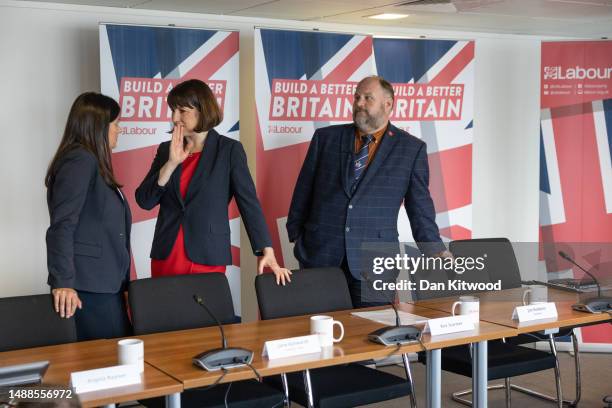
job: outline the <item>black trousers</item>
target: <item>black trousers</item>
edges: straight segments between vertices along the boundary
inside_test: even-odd
[[[123,292],[112,294],[77,291],[82,303],[83,308],[76,311],[75,316],[75,321],[78,341],[132,336],[132,328],[128,316]]]
[[[354,308],[364,308],[368,307],[389,305],[390,301],[387,301],[384,294],[379,293],[373,289],[371,283],[364,280],[356,279],[350,272],[347,261],[345,256],[340,267],[344,272],[352,302]]]

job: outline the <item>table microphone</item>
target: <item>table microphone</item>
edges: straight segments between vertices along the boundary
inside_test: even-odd
[[[394,303],[394,301],[387,298],[386,301],[393,309],[395,314],[396,320],[395,326],[387,326],[376,330],[368,334],[368,339],[371,341],[382,344],[386,346],[406,344],[421,340],[421,330],[415,326],[411,325],[402,325],[399,313]],[[362,275],[368,283],[372,283],[369,277]],[[385,292],[384,296],[387,297]]]
[[[559,255],[564,259],[575,265],[583,271],[590,277],[591,277],[597,286],[598,293],[597,297],[587,299],[582,303],[572,305],[573,310],[583,311],[593,313],[601,313],[612,309],[612,297],[601,297],[601,287],[596,277],[576,262],[568,255],[564,251],[559,251]]]
[[[205,309],[209,316],[213,318],[220,330],[221,336],[221,348],[218,348],[206,351],[193,357],[193,364],[208,371],[218,371],[218,370],[244,366],[251,364],[253,357],[253,352],[244,348],[228,347],[222,324],[205,304],[202,298],[194,293],[193,298],[195,302]]]

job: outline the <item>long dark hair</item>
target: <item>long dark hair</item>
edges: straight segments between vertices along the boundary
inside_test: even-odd
[[[91,153],[96,157],[100,174],[106,183],[113,188],[121,187],[114,177],[111,158],[111,151],[108,138],[109,126],[119,115],[120,107],[115,100],[107,96],[93,92],[86,92],[77,97],[70,110],[61,142],[54,156],[49,165],[45,178],[45,185],[48,189],[52,185],[62,158],[69,152],[77,148],[83,148]]]

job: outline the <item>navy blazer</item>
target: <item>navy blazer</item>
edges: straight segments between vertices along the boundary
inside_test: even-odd
[[[294,253],[303,267],[317,267],[340,266],[346,256],[350,271],[357,279],[361,279],[361,249],[363,243],[398,242],[397,223],[400,206],[404,202],[415,241],[422,243],[435,243],[427,245],[429,254],[444,249],[435,220],[435,210],[429,191],[429,170],[425,142],[390,124],[374,157],[362,177],[355,191],[351,191],[354,157],[355,127],[352,123],[321,128],[314,133],[294,190],[286,226],[290,241],[295,242]]]
[[[108,186],[100,174],[96,157],[84,148],[78,148],[65,154],[59,164],[58,169],[47,192],[47,200],[50,217],[50,226],[46,233],[48,276],[48,283],[53,289],[66,287],[94,293],[116,293],[122,290],[129,279],[131,213],[128,205],[118,190]]]
[[[219,134],[212,128],[206,137],[202,153],[184,199],[180,192],[180,181],[182,166],[176,168],[166,186],[158,186],[159,171],[168,160],[170,141],[160,144],[150,170],[136,191],[136,200],[139,206],[148,210],[160,205],[150,257],[154,259],[167,259],[174,245],[180,225],[183,225],[186,252],[190,260],[200,264],[211,265],[228,265],[232,264],[228,204],[234,196],[254,252],[270,246],[271,241],[262,210],[256,194],[256,190],[248,169],[246,154],[240,142]]]

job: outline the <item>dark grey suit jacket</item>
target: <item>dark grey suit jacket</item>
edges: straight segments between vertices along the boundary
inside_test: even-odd
[[[141,208],[149,210],[159,205],[160,209],[156,224],[151,254],[152,259],[167,259],[175,242],[180,225],[183,224],[186,253],[191,261],[207,265],[228,265],[232,264],[228,205],[231,199],[235,198],[253,250],[260,250],[271,245],[271,241],[265,220],[248,167],[245,152],[240,142],[219,134],[212,128],[208,133],[200,159],[184,199],[180,192],[181,166],[177,167],[166,186],[162,187],[157,184],[160,169],[168,160],[170,142],[164,142],[159,147],[155,158],[148,173],[136,191],[136,200]]]
[[[131,213],[128,205],[118,190],[108,186],[99,173],[97,160],[93,154],[82,148],[78,148],[66,154],[61,160],[58,170],[50,187],[47,192],[47,200],[50,217],[50,225],[46,233],[48,276],[48,284],[53,288],[66,287],[84,291],[99,293],[118,293],[129,279]]]

